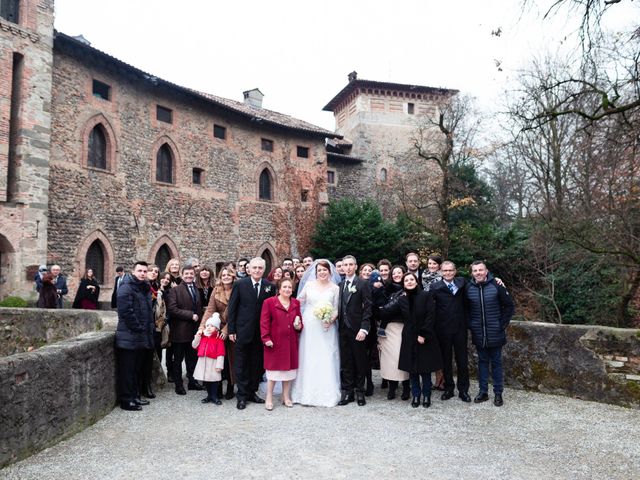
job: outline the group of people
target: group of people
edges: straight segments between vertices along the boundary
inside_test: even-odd
[[[49,270],[46,265],[41,265],[34,278],[36,291],[38,292],[38,299],[36,305],[39,308],[56,308],[60,309],[64,307],[64,296],[68,294],[68,288],[66,278],[61,272],[61,266],[53,264]],[[72,304],[72,308],[79,309],[97,309],[98,305],[100,290],[100,285],[94,274],[93,269],[87,268],[81,279]],[[124,271],[123,267],[118,267],[123,275]]]
[[[192,257],[182,267],[176,258],[169,261],[163,273],[157,266],[137,261],[130,275],[119,275],[115,300],[119,318],[116,335],[120,404],[125,410],[139,410],[155,396],[150,385],[154,354],[161,360],[163,348],[168,376],[178,395],[185,395],[187,390],[207,390],[202,402],[220,405],[222,398],[236,398],[237,409],[244,410],[249,402],[263,404],[268,411],[274,409],[274,386],[282,381],[282,403],[286,408],[297,404],[328,407],[356,402],[362,407],[374,389],[371,370],[379,366],[388,400],[393,400],[402,384],[401,400],[411,399],[411,407],[430,407],[433,373],[443,401],[454,397],[456,386],[460,400],[470,403],[467,341],[468,331],[477,350],[479,391],[474,400],[477,404],[489,399],[489,372],[493,378],[494,405],[503,405],[502,347],[506,342],[506,330],[514,311],[514,303],[501,281],[492,277],[483,260],[471,264],[471,279],[457,277],[455,264],[430,255],[423,271],[418,254],[408,253],[404,265],[393,265],[387,260],[359,266],[351,254],[337,261],[287,258],[267,274],[263,258],[243,259],[225,264],[217,274]],[[266,376],[266,399],[258,396],[259,386]],[[186,366],[186,390],[182,370],[183,360]],[[457,384],[453,375],[453,359],[456,363]]]

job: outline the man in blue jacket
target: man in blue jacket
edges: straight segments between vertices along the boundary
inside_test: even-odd
[[[474,403],[480,403],[488,400],[488,389],[489,367],[490,363],[493,378],[494,406],[503,406],[503,385],[502,348],[506,343],[506,329],[514,313],[514,302],[505,287],[498,285],[488,271],[484,261],[474,261],[471,266],[472,279],[469,283],[466,292],[466,296],[468,312],[468,324],[472,337],[472,343],[476,346],[478,354],[478,371],[479,393],[474,399]]]
[[[118,322],[116,332],[116,347],[118,374],[118,385],[120,405],[123,410],[141,410],[141,405],[148,405],[149,401],[140,399],[138,388],[140,371],[145,350],[154,348],[153,337],[155,328],[150,287],[146,280],[148,267],[147,262],[137,261],[134,265],[132,273],[125,276],[118,290],[117,295]]]

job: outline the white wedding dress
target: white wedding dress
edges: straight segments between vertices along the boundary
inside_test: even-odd
[[[297,375],[293,382],[291,395],[294,403],[312,406],[318,406],[331,407],[337,404],[341,396],[340,387],[340,360],[338,330],[336,321],[325,331],[321,321],[316,318],[313,312],[316,307],[331,303],[336,312],[338,308],[339,287],[331,282],[327,286],[320,287],[316,281],[310,281],[304,287],[303,291],[298,295],[301,305],[303,322],[304,326],[300,336],[299,345],[299,363]]]

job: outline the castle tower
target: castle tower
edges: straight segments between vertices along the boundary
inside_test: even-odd
[[[438,105],[456,94],[457,90],[358,79],[356,71],[348,75],[348,83],[322,110],[334,112],[337,133],[343,136],[344,140],[327,141],[328,181],[330,198],[335,199],[346,197],[375,200],[381,207],[385,216],[394,217],[395,207],[393,197],[389,192],[394,177],[403,171],[410,171],[412,162],[416,158],[411,156],[412,140],[418,124],[425,116],[437,119]]]
[[[54,11],[53,0],[2,0],[0,7],[0,298],[10,294],[32,290],[33,278],[39,264],[46,262],[48,193],[49,188],[50,116],[53,55],[52,51]]]

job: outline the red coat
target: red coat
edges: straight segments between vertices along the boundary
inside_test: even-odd
[[[276,295],[265,300],[262,307],[260,324],[261,330],[261,339],[263,344],[269,340],[273,341],[273,347],[264,347],[264,369],[269,370],[285,371],[298,369],[298,342],[300,332],[294,329],[293,324],[296,316],[300,316],[300,322],[302,327],[302,321],[299,301],[294,298],[290,298],[290,304],[288,312],[281,304]]]

